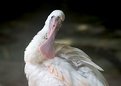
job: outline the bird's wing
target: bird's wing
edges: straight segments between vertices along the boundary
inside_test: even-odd
[[[74,69],[84,77],[93,85],[90,86],[108,86],[108,85],[104,77],[103,76],[98,70],[103,71],[103,69],[94,63],[88,55],[81,50],[77,48],[72,47],[64,44],[55,43],[56,53],[56,55],[63,59],[64,59],[71,64],[71,67],[72,65]]]
[[[97,65],[93,62],[92,62],[90,57],[85,53],[81,50],[77,48],[76,48],[63,44],[56,43],[55,45],[56,49],[56,55],[63,58],[63,59],[67,59],[65,60],[70,61],[68,62],[72,64],[72,67],[73,65],[76,69],[83,65],[85,65],[89,66],[89,65],[96,68],[97,69],[101,71],[103,71],[103,69]]]

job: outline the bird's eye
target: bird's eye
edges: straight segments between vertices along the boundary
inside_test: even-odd
[[[51,16],[51,19],[55,17],[53,16]]]

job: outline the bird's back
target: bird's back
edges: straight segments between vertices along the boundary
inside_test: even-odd
[[[59,58],[64,59],[68,64],[69,62],[69,64],[77,74],[76,76],[76,74],[74,75],[75,74],[69,75],[73,78],[74,77],[78,77],[79,79],[83,78],[87,81],[85,82],[88,82],[88,85],[85,86],[108,86],[108,84],[104,77],[103,76],[100,72],[101,71],[103,71],[103,69],[94,63],[88,55],[81,50],[77,48],[73,47],[63,44],[55,43],[56,50],[56,54]],[[84,86],[82,85],[76,85],[79,86]],[[76,80],[79,82],[82,82],[80,81]]]

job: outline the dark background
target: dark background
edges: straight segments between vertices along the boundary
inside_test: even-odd
[[[23,15],[23,14],[28,12],[32,12],[36,10],[39,10],[50,9],[50,10],[55,8],[58,9],[67,10],[71,12],[78,13],[80,15],[84,15],[82,14],[97,16],[102,20],[104,25],[106,26],[109,31],[114,31],[116,29],[120,29],[120,18],[121,20],[120,14],[121,16],[120,9],[120,2],[115,0],[116,1],[105,1],[101,0],[95,1],[91,0],[93,1],[83,0],[58,0],[60,1],[53,0],[35,1],[31,0],[33,1],[24,1],[18,0],[16,1],[0,1],[0,21],[1,23],[14,19],[18,18]]]
[[[115,0],[116,1],[105,1],[101,0],[95,1],[89,0],[91,1],[81,0],[52,0],[34,1],[36,0],[26,1],[18,0],[14,1],[10,0],[11,1],[3,0],[5,1],[0,1],[0,86],[27,86],[27,81],[24,72],[24,51],[26,47],[35,34],[42,28],[47,17],[53,10],[58,9],[63,10],[67,19],[65,21],[57,36],[57,40],[60,42],[66,43],[79,48],[81,49],[91,57],[93,61],[104,69],[104,72],[102,72],[105,77],[111,86],[120,86],[121,82],[121,45],[121,29],[120,22],[121,18],[120,7],[120,2]]]

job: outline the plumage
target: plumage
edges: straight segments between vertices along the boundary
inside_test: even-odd
[[[57,43],[54,42],[55,37],[58,30],[61,26],[61,23],[64,21],[65,17],[64,13],[60,10],[54,10],[48,17],[42,30],[37,33],[31,42],[30,42],[25,51],[24,57],[25,63],[25,73],[28,81],[28,85],[31,86],[108,86],[108,84],[107,82],[103,76],[99,71],[103,71],[103,69],[94,63],[88,55],[78,48],[72,47],[68,45]]]

